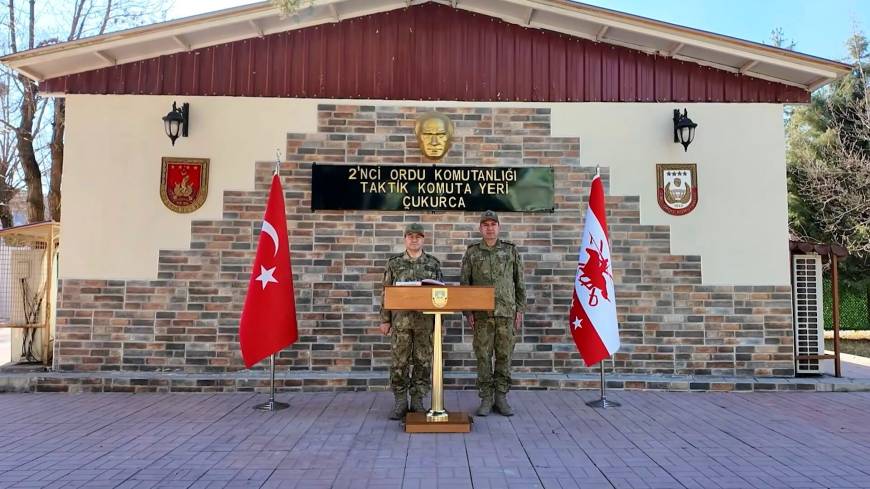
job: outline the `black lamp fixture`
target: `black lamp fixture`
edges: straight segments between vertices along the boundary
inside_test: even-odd
[[[189,125],[189,104],[184,102],[179,110],[175,101],[173,102],[171,111],[167,115],[163,117],[166,135],[170,138],[173,147],[178,136],[188,137]]]
[[[679,143],[683,145],[685,152],[694,138],[697,125],[687,115],[687,111],[684,107],[682,115],[678,109],[673,110],[674,136],[674,143]]]

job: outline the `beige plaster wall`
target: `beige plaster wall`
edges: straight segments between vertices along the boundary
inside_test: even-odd
[[[585,164],[607,166],[611,169],[611,192],[615,195],[639,195],[641,199],[641,221],[646,224],[665,224],[671,226],[671,244],[673,254],[701,254],[703,283],[713,285],[789,285],[785,145],[782,106],[777,104],[561,104],[553,107],[553,133],[558,136],[579,135],[581,139],[581,161]],[[656,163],[696,163],[698,167],[699,204],[694,211],[684,216],[672,216],[662,211],[657,203],[655,167]],[[673,108],[688,108],[690,118],[698,124],[695,140],[685,153],[682,145],[673,143]]]
[[[138,96],[79,96],[68,96],[60,278],[87,279],[156,279],[158,250],[189,248],[191,220],[220,218],[223,190],[252,189],[254,161],[274,161],[276,148],[283,148],[287,132],[315,132],[317,100]],[[787,214],[782,106],[775,104],[686,104],[691,118],[699,124],[697,137],[687,153],[672,141],[672,111],[677,104],[514,104],[553,108],[553,136],[580,136],[582,164],[611,167],[611,194],[641,196],[642,223],[671,225],[673,253],[701,255],[704,284],[753,285],[788,285]],[[209,197],[203,207],[191,214],[175,214],[164,207],[158,194],[162,156],[210,157]],[[698,163],[700,200],[697,209],[687,216],[671,217],[657,207],[655,189],[655,163]],[[174,100],[191,102],[191,134],[171,147],[160,120]],[[350,104],[368,103],[394,105],[398,102],[346,101]],[[435,105],[457,105],[454,101]]]
[[[253,189],[255,161],[274,161],[277,147],[283,154],[287,132],[311,132],[316,130],[316,102],[282,99],[133,96],[98,96],[68,96],[65,164],[62,188],[63,210],[60,278],[156,279],[158,249],[189,249],[191,220],[221,217],[223,191],[227,189]],[[163,156],[200,157],[211,159],[208,198],[201,208],[191,214],[177,214],[164,207],[159,194],[161,160]],[[164,132],[161,118],[170,110],[173,99],[191,103],[191,128],[189,138],[180,138],[173,147]]]

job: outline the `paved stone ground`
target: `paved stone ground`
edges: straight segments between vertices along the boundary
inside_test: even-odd
[[[583,402],[597,397],[594,391],[524,391],[510,394],[517,416],[477,418],[470,435],[406,435],[398,423],[386,420],[392,397],[384,392],[297,393],[279,394],[292,408],[278,413],[259,413],[250,407],[265,398],[259,394],[0,394],[0,487],[143,487],[429,488],[763,488],[782,487],[870,488],[870,393],[705,393],[613,392],[611,397],[623,403],[623,407],[604,411],[588,408]],[[474,391],[446,391],[447,407],[469,411],[477,405]]]

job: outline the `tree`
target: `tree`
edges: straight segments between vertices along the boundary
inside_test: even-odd
[[[61,215],[60,193],[63,165],[65,118],[65,98],[47,99],[39,95],[37,83],[20,73],[12,73],[5,67],[0,67],[0,118],[4,132],[0,139],[0,223],[6,228],[13,224],[8,202],[23,188],[27,193],[28,222],[46,221],[44,175],[48,174],[48,205],[50,218],[59,222]],[[14,0],[8,0],[4,23],[8,28],[8,36],[2,49],[8,53],[15,53],[22,49],[31,49],[63,41],[70,41],[132,26],[164,20],[169,0],[100,0],[44,1],[26,0],[24,7]]]
[[[846,43],[854,68],[851,73],[814,94],[809,105],[795,109],[787,124],[787,156],[790,199],[789,212],[790,227],[793,234],[810,240],[835,242],[844,245],[851,255],[843,264],[843,278],[846,286],[864,291],[870,307],[870,97],[870,88],[866,74],[868,66],[868,42],[862,32],[855,32]]]
[[[769,40],[770,41],[770,45],[784,49],[791,50],[793,51],[796,48],[797,44],[793,39],[788,39],[785,37],[784,30],[781,26],[776,28],[772,29]]]
[[[792,51],[796,48],[797,44],[796,40],[786,38],[783,27],[777,27],[772,29],[767,44],[783,49]],[[787,122],[791,116],[794,107],[786,104],[783,109],[784,122]]]
[[[44,211],[41,172],[34,146],[34,122],[37,112],[37,87],[35,83],[24,75],[19,73],[16,77],[17,81],[20,85],[21,99],[19,112],[18,125],[14,128],[19,162],[25,176],[25,184],[27,188],[28,217],[31,222],[44,221]],[[14,0],[9,0],[9,29],[10,46],[13,53],[18,52],[16,13]],[[27,41],[26,45],[27,49],[33,49],[35,45],[35,0],[29,0],[29,21],[26,36]]]
[[[313,0],[271,0],[271,3],[281,11],[285,15],[293,15],[306,5],[310,6],[313,2]]]
[[[13,219],[9,203],[17,191],[11,183],[11,177],[15,171],[14,166],[17,160],[17,139],[14,127],[3,125],[0,129],[0,224],[3,228],[12,226]],[[0,119],[7,121],[11,120],[12,106],[10,98],[10,88],[13,76],[10,71],[0,72]]]

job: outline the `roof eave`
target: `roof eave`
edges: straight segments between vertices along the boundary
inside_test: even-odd
[[[119,41],[128,40],[133,37],[142,37],[157,33],[162,33],[179,29],[189,29],[207,24],[211,25],[219,22],[224,19],[233,18],[240,15],[267,12],[274,10],[270,2],[260,2],[253,4],[245,5],[168,21],[123,30],[76,40],[54,44],[0,56],[0,62],[13,67],[21,64],[22,60],[38,57],[49,57],[56,54],[93,46],[103,46]]]
[[[533,4],[537,4],[588,13],[593,13],[598,17],[604,17],[638,26],[653,25],[659,29],[669,30],[676,34],[687,36],[700,41],[712,40],[740,46],[748,50],[757,51],[759,55],[771,56],[791,60],[797,59],[822,66],[826,66],[831,70],[848,72],[852,69],[851,65],[841,62],[786,49],[693,28],[600,7],[568,0],[510,0]]]
[[[507,22],[534,28],[548,29],[570,35],[707,65],[733,72],[799,87],[811,91],[849,73],[853,67],[843,63],[620,12],[565,0],[464,0],[460,2],[435,0],[462,9],[500,18]],[[332,22],[421,3],[427,0],[314,0],[307,16],[282,17],[270,2],[262,2],[195,16],[11,54],[0,58],[1,62],[37,81],[204,47]],[[229,27],[237,30],[235,35],[213,38],[195,45],[185,38],[219,27]],[[73,56],[84,57],[83,64],[47,72],[41,68],[52,62]],[[628,32],[643,38],[649,45],[635,45],[609,37],[614,32]],[[134,47],[138,44],[143,49],[141,55],[120,58],[113,55],[112,50]],[[690,47],[706,54],[710,59],[684,56],[678,51]],[[149,51],[147,43],[159,43],[166,40],[163,47]],[[582,24],[595,27],[592,32],[582,32]],[[730,65],[715,62],[717,58],[726,57]],[[662,43],[669,43],[669,48],[660,48]],[[548,15],[551,21],[539,19]]]

